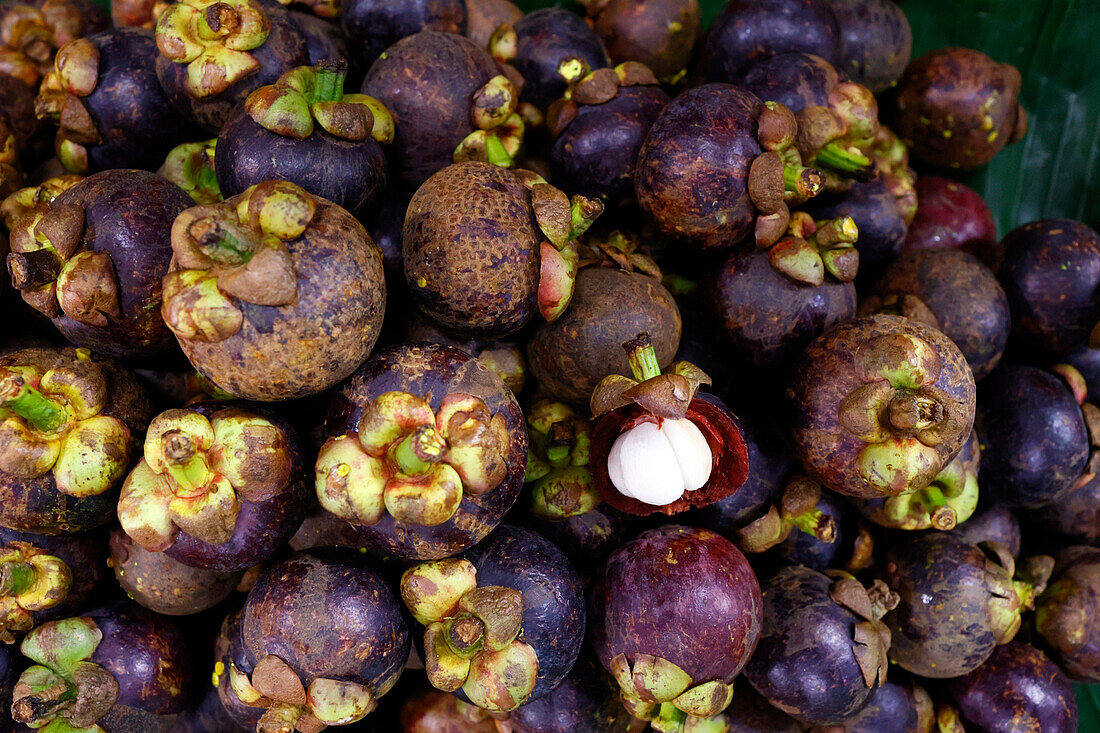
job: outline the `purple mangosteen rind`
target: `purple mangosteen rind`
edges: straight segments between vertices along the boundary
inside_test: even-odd
[[[535,700],[531,700],[510,713],[508,721],[517,733],[626,733],[632,719],[620,702],[618,686],[605,672],[589,651],[581,655],[567,676],[548,694]]]
[[[855,81],[865,85],[876,94],[886,91],[901,77],[911,58],[913,41],[911,28],[904,12],[897,4],[888,0],[827,0],[836,18],[840,37],[840,48],[836,62],[838,68]]]
[[[1066,674],[1077,682],[1100,682],[1100,631],[1097,627],[1092,610],[1092,601],[1100,590],[1100,549],[1086,546],[1074,546],[1063,550],[1058,556],[1054,574],[1045,591],[1036,599],[1035,627],[1044,642],[1043,646]]]
[[[427,31],[462,36],[467,32],[467,8],[463,0],[408,0],[398,3],[375,0],[350,0],[337,9],[344,34],[350,42],[349,49],[355,54],[355,60],[365,68],[373,63],[401,40],[419,32]]]

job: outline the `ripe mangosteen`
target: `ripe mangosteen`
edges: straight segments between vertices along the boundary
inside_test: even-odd
[[[13,77],[35,91],[41,79],[52,67],[56,50],[73,40],[97,33],[110,27],[110,19],[102,6],[90,0],[27,0],[23,2],[5,2],[0,9],[0,74]]]
[[[903,251],[927,248],[950,247],[961,249],[983,261],[994,273],[998,273],[1003,257],[1003,249],[998,241],[995,223],[987,204],[977,192],[953,180],[932,176],[921,176],[916,183],[917,211],[907,231]]]
[[[895,98],[894,125],[901,138],[919,160],[929,165],[941,168],[972,170],[986,164],[1005,146],[1021,139],[1027,130],[1027,115],[1018,100],[1022,81],[1020,73],[1014,66],[999,63],[980,51],[966,48],[953,47],[931,51],[912,62],[899,82]]]
[[[779,570],[763,588],[763,625],[757,648],[745,669],[745,676],[755,689],[773,705],[805,724],[824,725],[841,723],[864,707],[886,678],[890,632],[880,619],[898,600],[878,581],[868,589],[844,572],[832,577],[806,567],[790,566]]]
[[[633,716],[652,721],[659,730],[678,730],[687,722],[696,725],[721,713],[733,699],[733,681],[757,646],[763,605],[757,580],[744,555],[728,540],[709,530],[669,525],[645,533],[614,551],[601,570],[592,589],[590,634],[599,662],[618,680],[622,701]]]
[[[875,691],[866,705],[853,716],[839,724],[819,726],[810,729],[810,733],[926,733],[935,729],[941,733],[950,733],[947,729],[941,731],[933,727],[935,713],[932,700],[924,689],[914,683],[887,681]]]
[[[465,0],[467,17],[466,36],[472,40],[480,48],[487,48],[493,34],[502,24],[513,24],[520,20],[524,14],[522,10],[509,0]]]
[[[311,10],[319,15],[299,10],[290,10],[289,17],[306,41],[307,49],[308,63],[314,65],[323,61],[350,61],[347,40],[338,22],[340,10],[339,0],[319,0],[308,4],[312,5]],[[357,79],[361,76],[362,70],[352,67],[353,77]]]
[[[1090,439],[1081,409],[1073,393],[1059,377],[1031,366],[1003,365],[982,381],[978,404],[977,428],[983,445],[980,478],[980,484],[988,501],[1010,507],[1031,507],[1055,500],[1069,491],[1084,474],[1090,451]]]
[[[171,337],[156,309],[161,300],[161,279],[169,269],[171,221],[193,202],[184,191],[155,174],[138,170],[109,170],[86,178],[49,201],[40,201],[21,218],[10,236],[12,252],[7,261],[13,284],[26,302],[50,319],[67,340],[107,356],[151,358],[172,351]]]
[[[1078,710],[1074,691],[1069,681],[1052,661],[1035,648],[1021,642],[1013,642],[998,647],[982,666],[966,675],[950,681],[945,686],[947,696],[957,708],[967,729],[988,730],[1037,730],[1043,733],[1073,733],[1078,730]]]
[[[143,28],[118,28],[69,42],[58,50],[53,69],[47,74],[36,102],[36,114],[59,125],[54,145],[57,157],[68,170],[79,173],[120,168],[154,168],[173,146],[198,136],[196,128],[172,107],[155,74],[156,44],[153,32]]]
[[[514,172],[486,163],[474,161],[452,165],[432,176],[414,195],[408,207],[402,239],[405,276],[415,304],[446,331],[475,338],[501,338],[519,330],[539,312],[546,321],[556,320],[569,305],[578,261],[576,240],[604,209],[600,202],[575,195],[572,200],[533,172]]]
[[[363,93],[380,101],[392,114],[396,126],[393,144],[389,148],[390,169],[395,183],[408,190],[415,190],[433,174],[453,163],[469,159],[484,160],[508,167],[519,152],[524,133],[524,121],[516,111],[519,100],[519,90],[488,53],[466,38],[449,33],[423,31],[402,40],[390,47],[371,67],[361,87]]]
[[[423,658],[429,681],[440,690],[453,692],[461,699],[493,713],[510,712],[524,703],[544,697],[563,680],[578,658],[584,640],[585,610],[580,581],[568,560],[551,542],[529,530],[502,524],[487,539],[459,557],[425,562],[406,571],[401,578],[401,596],[409,611],[423,627]]]
[[[582,653],[570,672],[561,683],[544,697],[527,703],[513,711],[508,717],[507,723],[515,733],[627,733],[633,720],[619,700],[618,687],[598,663],[591,652]]]
[[[798,52],[788,52],[760,59],[748,66],[740,85],[761,99],[778,102],[786,106],[796,114],[809,106],[828,107],[830,91],[840,82],[840,76],[832,64],[819,56]]]
[[[835,62],[838,69],[852,80],[868,87],[875,95],[883,92],[895,84],[904,72],[911,58],[913,41],[911,28],[907,17],[898,4],[889,0],[825,0],[835,15],[840,35],[840,48]]]
[[[976,391],[971,371],[959,349],[939,331],[900,316],[878,315],[841,323],[812,342],[796,365],[788,396],[796,415],[792,433],[796,453],[811,476],[830,489],[853,496],[869,498],[899,495],[926,487],[959,452],[973,429]]]
[[[906,670],[924,677],[940,679],[959,676],[975,669],[987,659],[995,646],[1012,640],[1020,626],[1022,612],[1033,607],[1034,597],[1042,592],[1054,562],[1048,557],[1034,558],[1021,565],[1020,577],[1016,580],[1016,563],[1006,549],[997,543],[975,546],[951,533],[931,533],[914,536],[903,536],[891,546],[885,567],[884,581],[900,598],[900,604],[885,618],[893,635],[889,659]]]
[[[1084,546],[1068,547],[1059,554],[1052,578],[1045,591],[1036,600],[1035,627],[1061,669],[1074,680],[1089,682],[1100,682],[1100,626],[1097,622],[1095,610],[1100,591],[1100,549]]]
[[[417,344],[390,347],[375,355],[346,383],[330,410],[316,467],[316,490],[323,508],[357,526],[367,542],[383,552],[411,559],[434,559],[453,555],[484,539],[518,498],[526,468],[527,437],[522,410],[500,378],[477,360],[451,346]]]
[[[12,718],[31,727],[52,730],[106,730],[121,733],[169,733],[190,700],[191,667],[188,640],[173,623],[128,601],[115,601],[79,616],[50,622],[35,629],[22,641],[21,652],[35,663],[21,674],[13,693]]]
[[[673,297],[657,279],[638,272],[598,267],[583,269],[578,273],[569,309],[555,322],[540,325],[528,343],[528,364],[540,387],[548,396],[574,404],[587,404],[599,381],[608,374],[630,375],[632,371],[622,344],[643,332],[649,334],[657,354],[657,365],[663,369],[671,364],[679,346],[682,324],[679,310]]]
[[[957,345],[969,364],[976,380],[986,376],[999,362],[1007,342],[1011,323],[1008,299],[991,271],[977,258],[960,249],[936,248],[904,252],[887,269],[869,297],[861,305],[861,313],[891,313],[908,317],[940,330]]]
[[[1012,511],[1006,507],[994,504],[977,512],[965,522],[958,525],[951,533],[971,544],[978,545],[990,541],[999,543],[1014,557],[1018,557],[1021,546],[1021,526]]]
[[[44,534],[65,534],[98,527],[111,519],[117,499],[114,491],[130,465],[130,459],[153,413],[147,394],[132,375],[110,362],[93,360],[86,350],[60,349],[27,349],[0,358],[0,524],[11,529]]]
[[[463,35],[467,29],[467,17],[466,4],[461,0],[344,0],[341,10],[341,23],[357,62],[367,68],[389,48],[403,39],[423,31]]]
[[[1093,543],[1100,538],[1100,470],[1100,465],[1094,462],[1094,450],[1085,473],[1066,493],[1060,495],[1058,499],[1044,504],[1030,511],[1029,515],[1041,528],[1081,543]]]
[[[873,543],[870,533],[862,527],[859,512],[844,498],[826,489],[820,489],[819,497],[810,510],[796,516],[796,520],[805,523],[807,519],[811,520],[809,531],[797,525],[774,549],[773,556],[780,558],[786,565],[801,565],[823,571],[836,568],[854,572],[864,569],[872,561]],[[797,508],[788,509],[788,515],[792,514]]]
[[[157,19],[156,38],[160,53],[156,60],[156,72],[162,86],[177,109],[208,131],[216,134],[234,108],[259,87],[275,83],[280,76],[294,68],[309,63],[308,46],[305,38],[284,9],[276,4],[257,0],[225,0],[212,5],[206,0],[183,0],[169,5]]]
[[[172,227],[173,266],[164,280],[162,315],[194,367],[221,388],[244,399],[271,401],[316,394],[344,379],[366,358],[378,337],[384,312],[386,291],[380,253],[360,223],[344,209],[289,182],[267,180],[220,204],[193,207],[182,213]]]
[[[629,60],[645,64],[663,83],[674,84],[684,77],[694,52],[696,42],[702,36],[700,3],[696,0],[580,0],[606,48],[613,63],[620,64]]]
[[[347,725],[366,717],[397,681],[410,650],[410,634],[399,603],[380,574],[363,566],[357,554],[331,548],[303,552],[265,571],[249,593],[238,623],[231,616],[223,627],[223,637],[215,676],[224,705],[237,723],[263,731],[320,731],[327,725]]]
[[[1096,295],[1100,284],[1100,235],[1081,222],[1070,220],[1039,220],[1013,230],[1004,238],[1004,261],[999,274],[1012,310],[1013,337],[1024,347],[1038,349],[1058,355],[1069,353],[1094,337],[1089,337],[1100,319],[1100,298]]]
[[[157,172],[161,176],[174,183],[190,195],[196,204],[212,204],[221,202],[224,198],[220,189],[215,170],[215,151],[218,140],[216,138],[204,141],[181,144],[170,151]]]

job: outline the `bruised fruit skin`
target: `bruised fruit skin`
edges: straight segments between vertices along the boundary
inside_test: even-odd
[[[608,676],[589,652],[584,652],[563,681],[545,696],[527,703],[513,711],[507,719],[514,733],[626,733],[632,720],[619,700],[618,688],[613,679]]]
[[[674,83],[683,77],[692,58],[696,43],[701,35],[701,14],[699,0],[581,0],[614,64],[632,61],[643,63],[664,83]]]
[[[975,387],[972,373],[959,349],[940,332],[914,321],[896,316],[880,315],[856,319],[836,326],[809,345],[794,370],[794,380],[786,393],[797,414],[792,433],[796,453],[812,477],[833,491],[864,498],[899,495],[926,487],[960,450],[972,431],[975,407]]]
[[[465,3],[461,0],[344,0],[340,15],[343,28],[358,61],[365,67],[372,63],[391,46],[407,37],[423,31],[463,35],[467,29],[467,13]]]
[[[27,2],[9,2],[0,7],[0,75],[9,76],[36,90],[40,80],[52,67],[56,50],[70,41],[102,31],[110,26],[110,19],[101,6],[87,0],[31,0]]]
[[[957,345],[969,364],[976,380],[986,376],[999,362],[1007,342],[1011,323],[1008,299],[991,271],[975,257],[961,250],[945,248],[919,250],[904,253],[890,265],[861,307],[863,313],[894,313],[908,317],[940,330]]]
[[[381,551],[410,559],[434,559],[454,555],[486,537],[516,500],[523,483],[527,451],[527,435],[520,407],[499,376],[463,352],[451,346],[413,344],[387,348],[374,356],[350,379],[335,398],[322,434],[327,440],[320,453],[316,468],[316,486],[323,507],[357,526],[365,541]],[[428,460],[412,461],[414,444]],[[441,415],[448,419],[442,426],[436,422]],[[402,465],[413,474],[400,472]]]
[[[1100,681],[1100,630],[1094,612],[1100,591],[1100,549],[1082,546],[1066,548],[1058,557],[1053,576],[1044,593],[1036,600],[1035,627],[1061,669],[1074,680],[1089,682]]]
[[[288,182],[268,180],[221,204],[193,207],[177,217],[172,229],[173,267],[165,279],[165,296],[161,311],[188,358],[204,376],[229,393],[245,399],[273,401],[316,394],[348,376],[369,355],[381,328],[386,292],[380,252],[359,222],[347,211]]]
[[[47,724],[61,730],[103,730],[122,733],[169,733],[189,703],[191,659],[183,633],[171,622],[128,601],[115,601],[77,617],[51,622],[37,628],[23,642],[21,651],[37,664],[24,671],[14,691],[13,718],[37,728]],[[83,702],[78,705],[56,705],[65,695],[74,695]]]
[[[410,635],[399,604],[382,578],[375,572],[364,567],[356,554],[331,549],[302,552],[267,570],[250,591],[240,619],[239,635],[247,669],[242,669],[233,661],[223,665],[230,686],[225,695],[236,698],[236,704],[263,710],[257,730],[280,730],[274,726],[282,720],[288,727],[282,730],[318,731],[327,725],[343,725],[357,721],[372,711],[397,680],[410,651]]]
[[[759,586],[747,560],[731,542],[708,530],[671,525],[647,532],[615,551],[598,574],[591,595],[591,639],[599,661],[618,681],[623,702],[635,717],[682,725],[685,721],[713,717],[726,708],[732,698],[732,682],[753,653],[761,628],[762,603]]]
[[[998,63],[980,51],[956,47],[931,51],[912,62],[898,83],[895,105],[895,130],[917,159],[929,165],[941,168],[971,170],[985,165],[1005,146],[1022,138],[1027,129],[1027,116],[1018,100],[1022,80],[1019,71],[1011,65]]]
[[[124,475],[153,411],[147,395],[132,375],[109,362],[93,360],[86,351],[69,349],[26,349],[0,357],[0,506],[0,523],[11,529],[44,534],[67,534],[97,527],[110,520],[117,497],[114,491]]]
[[[835,578],[805,567],[791,566],[780,570],[763,588],[763,624],[757,648],[745,669],[745,676],[755,689],[773,705],[807,725],[824,725],[842,722],[864,707],[878,688],[885,682],[890,634],[879,618],[897,600],[879,583],[866,590],[858,581],[842,573]]]
[[[983,261],[994,273],[998,272],[1003,258],[1003,250],[998,241],[995,222],[985,201],[978,193],[962,184],[949,179],[932,176],[920,176],[916,182],[917,208],[915,216],[909,226],[903,250],[908,251],[927,248],[951,247],[962,249]]]
[[[837,68],[849,78],[868,87],[877,95],[889,88],[903,75],[911,59],[913,42],[910,24],[902,9],[892,0],[826,0],[835,15],[840,35],[840,47],[836,62]]]
[[[235,407],[233,403],[209,402],[163,412],[151,421],[145,440],[143,457],[124,482],[118,505],[119,520],[126,533],[147,552],[165,552],[185,565],[223,572],[241,571],[268,559],[295,533],[302,518],[307,488],[301,445],[288,424],[272,415]]]
[[[1078,711],[1076,699],[1070,682],[1052,661],[1035,648],[1021,642],[1013,642],[997,648],[986,663],[973,672],[945,683],[945,693],[957,708],[967,729],[990,730],[1036,730],[1045,733],[1072,733],[1078,730]]]
[[[25,302],[51,319],[66,340],[106,356],[147,358],[172,351],[171,337],[156,309],[161,299],[161,279],[169,268],[171,221],[193,202],[181,189],[155,174],[137,170],[111,170],[95,174],[74,185],[20,219],[11,236],[12,255],[8,258],[8,269]]]

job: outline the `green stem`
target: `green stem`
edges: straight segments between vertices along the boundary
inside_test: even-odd
[[[203,454],[195,450],[194,441],[188,436],[178,430],[167,434],[161,439],[165,441],[164,451],[167,472],[176,484],[188,492],[192,491],[206,485],[211,477],[211,472]]]
[[[316,74],[314,87],[311,99],[312,103],[340,101],[344,94],[344,85],[347,73],[346,63],[327,61],[321,61],[316,64],[315,69]]]
[[[872,162],[866,156],[846,149],[835,141],[824,146],[818,153],[814,159],[814,164],[822,166],[841,173],[852,174],[860,174],[868,172],[872,167]]]
[[[1020,600],[1020,607],[1023,609],[1028,609],[1032,607],[1033,598],[1035,594],[1035,586],[1028,582],[1021,580],[1013,580],[1012,583],[1015,591]]]
[[[597,199],[592,199],[581,196],[574,196],[571,203],[571,223],[570,240],[577,239],[585,233],[602,213],[604,209],[602,203]],[[626,244],[626,239],[620,236],[624,245]]]
[[[499,137],[493,133],[489,133],[485,139],[485,145],[486,155],[488,162],[499,167],[509,168],[514,164],[514,160],[508,152]]]
[[[783,170],[785,192],[794,193],[804,198],[813,198],[819,193],[824,184],[824,177],[816,170],[799,165],[786,163]]]
[[[943,506],[947,506],[948,502],[941,489],[933,484],[926,487],[922,492],[922,504],[929,509],[932,509]]]
[[[35,695],[17,700],[12,706],[12,716],[16,721],[28,725],[40,721],[50,721],[74,704],[77,699],[77,687],[68,680],[60,677],[64,682],[64,689],[60,689],[60,685],[43,691]]]
[[[25,382],[17,372],[9,369],[0,369],[0,408],[8,409],[28,421],[41,433],[51,434],[56,432],[67,423],[68,417],[66,409],[59,403],[48,398]]]
[[[833,518],[825,514],[820,510],[816,508],[794,517],[790,520],[796,528],[825,542],[831,542],[835,540],[836,527]]]
[[[5,562],[0,565],[0,596],[9,596],[22,595],[33,588],[37,579],[37,571],[31,564],[20,562]]]
[[[633,376],[636,381],[641,382],[660,376],[661,372],[656,353],[648,334],[640,334],[636,339],[624,343],[623,347],[627,351],[628,359]]]
[[[432,427],[423,426],[404,438],[396,447],[393,452],[393,458],[401,472],[407,475],[417,475],[425,472],[436,462],[440,459],[444,447]]]

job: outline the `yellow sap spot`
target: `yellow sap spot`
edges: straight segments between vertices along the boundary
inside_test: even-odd
[[[999,132],[994,129],[987,137],[987,142],[991,143],[995,141],[999,136]]]
[[[350,472],[350,467],[347,463],[342,463],[338,465],[336,470],[337,474],[342,477],[347,476]]]
[[[417,283],[418,287],[424,288],[427,284],[427,279],[422,276],[418,278]]]
[[[947,129],[946,129],[942,131],[942,136],[946,139],[950,139],[952,136],[952,131]]]

